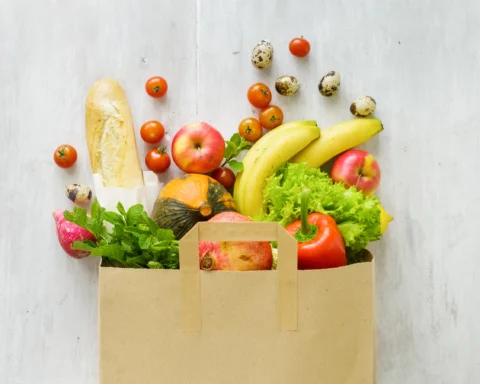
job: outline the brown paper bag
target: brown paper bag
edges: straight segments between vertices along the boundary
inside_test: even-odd
[[[366,262],[340,268],[324,270],[297,271],[296,241],[277,223],[198,223],[180,242],[180,270],[146,270],[100,267],[99,309],[100,345],[100,383],[105,384],[330,384],[373,384],[375,356],[374,319],[374,285],[373,262]],[[199,240],[250,241],[279,241],[278,270],[267,271],[235,272],[225,271],[200,271],[197,245]]]

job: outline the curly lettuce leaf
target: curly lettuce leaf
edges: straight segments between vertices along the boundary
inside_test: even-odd
[[[366,197],[354,187],[346,188],[342,183],[334,183],[327,173],[318,168],[310,168],[304,163],[286,163],[273,175],[267,179],[264,189],[264,212],[254,219],[258,221],[275,221],[285,226],[300,218],[301,202],[301,192],[304,187],[310,188],[309,213],[314,212],[327,214],[334,218],[343,237],[347,248],[352,255],[357,253],[365,248],[369,242],[377,240],[381,237],[380,226],[380,216],[379,199],[375,197]]]

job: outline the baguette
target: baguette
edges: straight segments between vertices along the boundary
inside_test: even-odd
[[[92,173],[101,175],[104,187],[116,187],[131,189],[145,185],[137,149],[135,134],[131,113],[124,91],[119,83],[112,79],[100,79],[90,88],[86,101],[86,135]]]

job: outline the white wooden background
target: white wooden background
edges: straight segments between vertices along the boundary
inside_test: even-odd
[[[480,4],[474,0],[403,0],[302,0],[241,0],[231,1],[209,0],[144,1],[110,0],[0,0],[0,382],[6,384],[97,384],[97,260],[76,261],[67,257],[57,244],[51,212],[55,208],[70,208],[63,189],[71,182],[92,183],[84,134],[84,102],[89,85],[104,75],[121,81],[128,95],[137,129],[146,119],[160,119],[171,132],[194,120],[207,120],[229,137],[243,117],[253,115],[245,96],[248,86],[259,79],[272,85],[277,76],[290,73],[302,80],[301,92],[291,99],[273,98],[285,111],[286,119],[316,119],[322,128],[350,118],[348,107],[352,99],[369,93],[378,101],[377,117],[382,118],[386,130],[365,147],[378,156],[384,176],[379,193],[385,207],[396,217],[384,239],[372,248],[377,256],[378,352],[378,384],[474,384],[480,381],[480,282],[478,278],[480,239],[477,227],[480,214],[479,174],[480,164],[479,102]],[[270,39],[276,48],[273,67],[263,73],[249,63],[251,49],[261,39]],[[67,141],[79,149],[79,162],[71,172],[56,168],[51,157],[56,146]],[[339,95],[330,99],[322,98],[316,89],[319,78],[330,70],[340,71],[343,80]],[[162,74],[169,82],[168,96],[159,102],[147,97],[143,88],[146,78]],[[302,61],[291,56],[287,48],[290,38],[303,34],[313,44],[310,56]],[[142,158],[147,148],[139,141]]]

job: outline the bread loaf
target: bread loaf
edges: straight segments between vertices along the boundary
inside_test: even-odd
[[[130,189],[144,185],[143,175],[138,154],[133,123],[130,109],[124,92],[121,86],[115,79],[101,79],[90,88],[86,101],[86,135],[92,173],[101,175],[105,187],[118,187]]]

